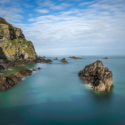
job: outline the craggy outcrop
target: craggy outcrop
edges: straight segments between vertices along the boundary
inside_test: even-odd
[[[81,59],[83,58],[73,56],[68,58],[77,59]]]
[[[69,62],[65,60],[65,59],[64,57],[61,61],[65,64]]]
[[[16,75],[18,77],[22,78],[28,76],[30,76],[32,74],[32,70],[31,70],[24,68],[22,69],[20,69],[17,73],[13,74]]]
[[[10,88],[16,84],[17,84],[17,82],[21,81],[21,78],[20,78],[15,75],[11,75],[7,76],[0,76],[0,91],[2,91]]]
[[[2,91],[10,88],[16,84],[20,81],[21,81],[23,77],[30,76],[31,75],[33,71],[39,70],[42,68],[32,69],[34,70],[29,70],[25,68],[24,68],[20,70],[14,74],[7,76],[1,76],[0,74],[0,91]]]
[[[12,61],[28,59],[35,59],[37,58],[37,54],[36,53],[32,42],[26,40],[24,34],[23,36],[22,30],[13,26],[7,22],[6,21],[6,20],[0,17],[0,59],[2,59]]]
[[[91,84],[92,85],[92,89],[99,92],[109,92],[111,87],[115,86],[111,83],[113,82],[112,76],[112,72],[108,70],[108,67],[104,67],[102,61],[97,60],[97,61],[91,64],[86,66],[83,70],[82,70],[77,74],[79,75],[81,79],[85,80],[87,84]]]

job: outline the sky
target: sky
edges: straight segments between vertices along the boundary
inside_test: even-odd
[[[35,48],[38,55],[48,56],[63,55],[106,55],[104,56],[113,55],[125,55],[125,0],[0,0],[0,17],[4,18],[15,27],[21,28],[27,40],[31,40],[33,43]]]

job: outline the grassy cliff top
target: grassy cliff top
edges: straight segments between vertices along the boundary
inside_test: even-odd
[[[0,17],[0,24],[5,24],[9,25],[8,21],[7,23],[6,20],[4,18]]]

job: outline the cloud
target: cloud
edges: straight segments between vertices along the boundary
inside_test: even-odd
[[[102,3],[104,4],[97,2],[99,3],[94,3],[90,5],[87,9],[73,9],[49,15],[40,16],[36,18],[30,20],[34,21],[30,27],[25,30],[26,35],[27,33],[27,38],[32,39],[35,43],[37,47],[37,45],[41,46],[40,48],[52,49],[61,48],[64,50],[63,48],[70,49],[76,47],[78,51],[78,47],[82,52],[81,46],[86,52],[84,53],[95,54],[102,54],[106,53],[109,54],[113,54],[113,52],[118,53],[114,50],[120,48],[124,49],[125,43],[124,41],[125,37],[124,35],[125,31],[125,14],[122,10],[124,9],[122,4],[114,4]],[[87,51],[90,47],[91,51]]]
[[[22,4],[27,8],[30,8],[34,6],[32,5],[30,5],[26,3]]]
[[[48,13],[50,11],[46,9],[36,9],[34,10],[40,13]]]
[[[23,11],[19,9],[11,7],[1,7],[0,10],[0,15],[5,18],[8,22],[10,22],[14,21],[19,22],[21,18],[22,20],[23,16],[20,14],[18,13],[23,13]]]
[[[10,0],[0,0],[0,4],[4,4],[10,2]]]

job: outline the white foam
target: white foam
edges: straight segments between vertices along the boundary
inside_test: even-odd
[[[92,88],[92,84],[91,83],[89,84],[85,84],[86,89],[91,89]]]

